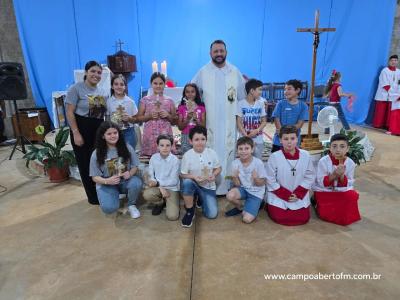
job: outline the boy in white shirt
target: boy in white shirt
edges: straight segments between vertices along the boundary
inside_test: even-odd
[[[217,217],[218,209],[216,195],[216,178],[221,172],[221,165],[218,159],[216,152],[210,148],[206,148],[207,136],[207,129],[199,125],[192,128],[189,133],[189,140],[193,148],[186,152],[182,158],[181,169],[181,177],[183,178],[181,191],[184,199],[186,213],[182,220],[182,227],[191,227],[193,222],[195,209],[193,200],[195,193],[202,203],[203,213],[205,217],[212,219]]]
[[[227,200],[234,204],[236,206],[224,214],[228,217],[242,213],[242,221],[248,224],[254,221],[258,214],[259,209],[265,193],[266,175],[263,163],[260,159],[253,156],[254,148],[254,141],[249,137],[245,136],[238,139],[237,144],[237,152],[239,156],[239,159],[235,159],[232,164],[232,179],[235,187],[230,190],[226,196]],[[242,204],[241,200],[245,201],[243,210],[240,209]]]
[[[147,201],[155,203],[155,205],[152,211],[152,215],[160,215],[164,207],[166,207],[166,215],[168,220],[177,220],[179,217],[179,191],[180,187],[179,171],[180,163],[177,157],[171,153],[171,149],[173,142],[172,136],[162,134],[158,136],[157,141],[158,149],[158,153],[153,154],[149,162],[149,175],[148,188],[143,191],[143,198]]]
[[[246,98],[239,101],[237,105],[236,121],[238,130],[241,136],[246,136],[252,138],[254,145],[254,156],[261,159],[264,148],[263,134],[263,130],[266,125],[266,119],[265,104],[260,98],[262,91],[262,82],[255,79],[251,79],[246,82],[245,88],[247,93]]]

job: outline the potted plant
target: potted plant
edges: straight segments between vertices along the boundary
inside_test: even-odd
[[[364,148],[363,145],[357,143],[363,138],[357,135],[357,131],[353,130],[347,131],[342,128],[339,133],[342,134],[346,135],[348,140],[349,146],[349,150],[347,154],[347,156],[353,160],[357,165],[360,165],[362,159],[365,163],[366,162],[364,152],[363,153]],[[326,143],[323,155],[325,155],[329,153],[330,143]]]
[[[76,162],[73,152],[70,150],[61,150],[65,146],[69,136],[69,127],[62,127],[57,133],[55,137],[55,141],[54,145],[44,141],[40,145],[42,146],[28,145],[28,152],[23,156],[26,160],[26,166],[28,167],[30,161],[37,160],[43,164],[44,168],[48,175],[51,182],[61,182],[67,180],[69,176],[68,167]]]

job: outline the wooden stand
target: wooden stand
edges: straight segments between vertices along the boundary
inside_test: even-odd
[[[316,10],[315,15],[315,23],[314,28],[298,28],[296,32],[311,32],[314,36],[313,49],[312,72],[311,85],[309,113],[308,127],[308,131],[307,135],[302,138],[301,148],[307,150],[318,150],[323,148],[322,144],[319,141],[318,134],[311,134],[312,123],[313,119],[314,97],[315,75],[316,62],[318,45],[319,45],[319,36],[321,32],[332,32],[336,30],[335,28],[319,28],[319,10]]]
[[[309,151],[310,150],[318,150],[323,149],[323,145],[322,144],[319,140],[319,138],[318,134],[312,134],[310,137],[307,133],[307,135],[302,135],[301,138],[301,148]]]

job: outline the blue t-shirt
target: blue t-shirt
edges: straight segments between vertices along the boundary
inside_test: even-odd
[[[285,99],[278,102],[271,116],[279,119],[282,126],[287,125],[295,125],[298,121],[303,120],[305,121],[308,120],[308,107],[306,103],[300,100],[295,104],[290,104],[288,100]],[[278,133],[275,133],[273,140],[273,144],[277,146],[281,146]],[[300,143],[300,128],[298,131],[299,145]]]

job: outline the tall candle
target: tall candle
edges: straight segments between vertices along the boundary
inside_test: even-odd
[[[153,61],[152,66],[152,71],[153,73],[158,72],[158,63],[155,61]]]
[[[164,60],[161,64],[161,73],[163,73],[167,78],[167,62]]]

